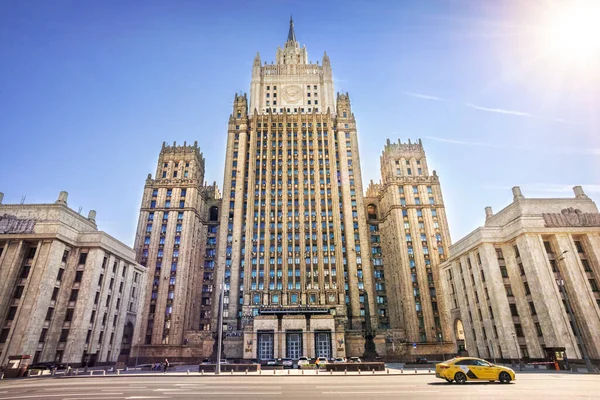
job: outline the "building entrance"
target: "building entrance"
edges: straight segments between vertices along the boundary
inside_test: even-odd
[[[269,333],[258,333],[258,358],[261,360],[268,360],[274,358],[274,347],[273,345],[274,341],[274,337],[273,333],[267,332]]]
[[[286,337],[286,358],[298,359],[302,354],[302,332],[287,332]]]
[[[315,332],[315,353],[316,357],[325,357],[329,359],[332,355],[331,348],[331,332]]]

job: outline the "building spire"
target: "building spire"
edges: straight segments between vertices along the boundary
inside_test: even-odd
[[[293,20],[291,15],[290,18],[290,24],[288,36],[287,42],[296,42],[296,39],[294,29],[294,25]]]

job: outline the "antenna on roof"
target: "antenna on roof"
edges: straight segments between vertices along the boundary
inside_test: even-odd
[[[22,196],[20,204],[24,204],[24,203],[26,199],[26,195],[25,195],[23,196]]]
[[[78,210],[78,214],[81,214],[83,208],[81,205]]]

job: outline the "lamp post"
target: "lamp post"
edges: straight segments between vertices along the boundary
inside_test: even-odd
[[[136,360],[134,368],[137,368],[139,356],[139,348],[141,340],[141,338],[138,338],[138,342],[136,348]]]
[[[217,364],[215,370],[215,374],[220,374],[221,357],[222,347],[223,314],[224,302],[224,285],[220,283],[219,298],[219,304],[218,327],[217,360]]]
[[[490,350],[492,354],[491,354],[495,365],[496,363],[495,353],[494,351],[492,339],[489,339],[490,346]]]
[[[522,371],[522,367],[521,360],[520,351],[517,339],[514,333],[512,333],[513,338],[515,343],[517,355],[519,366],[519,370]]]
[[[580,340],[581,350],[582,355],[589,373],[594,373],[595,371],[593,366],[589,358],[584,338],[582,337],[581,332],[579,328],[578,321],[571,307],[565,288],[565,283],[562,277],[560,270],[560,261],[563,261],[568,250],[564,250],[561,254],[557,260],[558,272],[557,271],[558,276],[557,283],[559,286],[562,295],[565,302],[566,309],[573,326],[573,330],[575,334],[576,338]]]

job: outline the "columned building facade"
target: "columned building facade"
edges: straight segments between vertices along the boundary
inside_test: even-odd
[[[214,277],[220,202],[220,194],[216,184],[208,185],[204,184],[205,160],[197,144],[189,145],[185,141],[183,145],[164,143],[160,152],[154,179],[149,173],[144,189],[135,243],[136,259],[149,270],[145,294],[145,305],[140,320],[138,332],[138,362],[158,361],[168,357],[171,361],[201,359],[212,353],[214,341],[211,322],[214,291]]]
[[[478,357],[519,360],[538,359],[582,359],[584,347],[591,359],[600,359],[600,215],[594,202],[587,197],[581,187],[574,188],[575,197],[547,199],[525,198],[518,187],[513,188],[514,201],[495,215],[488,206],[484,226],[475,230],[451,246],[449,259],[442,265],[442,279],[450,306],[456,350]],[[567,301],[573,312],[573,319],[567,312]],[[581,334],[576,336],[577,326]]]
[[[59,362],[79,366],[126,364],[132,354],[131,350],[134,343],[134,330],[137,324],[145,287],[146,268],[135,262],[134,250],[97,228],[95,211],[91,210],[86,218],[67,206],[68,194],[62,191],[54,204],[2,204],[3,193],[0,193],[0,289],[0,364],[5,365],[9,356],[25,354],[33,356],[33,362]]]
[[[276,64],[262,65],[258,54],[254,60],[250,96],[236,94],[228,128],[223,204],[221,218],[218,280],[224,284],[224,329],[226,333],[224,352],[228,358],[264,359],[278,357],[363,355],[365,326],[377,323],[372,295],[372,271],[369,254],[368,229],[365,212],[356,125],[348,94],[334,94],[332,72],[329,58],[325,53],[320,64],[309,63],[306,49],[297,43],[292,20],[284,48],[277,49]],[[217,304],[212,313],[217,318]]]
[[[379,334],[385,337],[386,347],[377,352],[389,357],[406,359],[418,355],[441,355],[454,353],[443,289],[440,279],[439,266],[446,259],[450,242],[450,237],[440,182],[435,170],[430,174],[422,142],[393,143],[388,140],[381,157],[381,183],[370,183],[365,201],[370,234],[372,264],[374,269],[376,308],[379,325]]]

